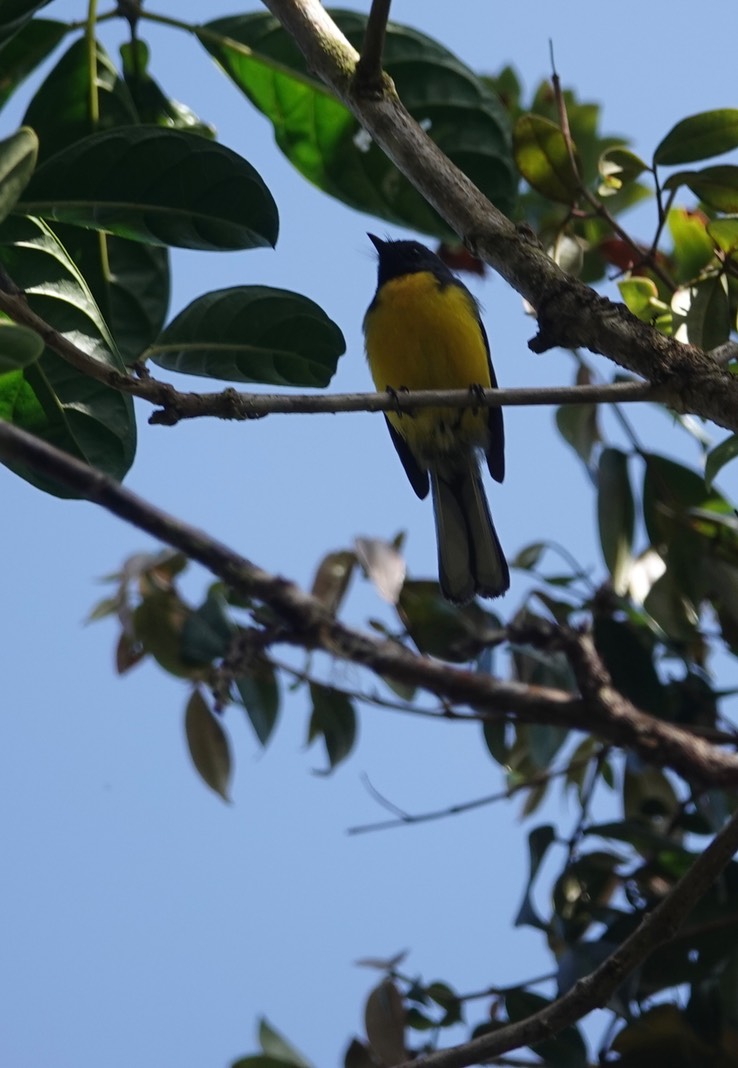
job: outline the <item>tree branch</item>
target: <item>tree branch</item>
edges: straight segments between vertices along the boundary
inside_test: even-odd
[[[558,1033],[596,1008],[604,1006],[626,977],[656,948],[675,934],[693,907],[707,891],[738,850],[738,812],[716,836],[704,852],[695,859],[691,867],[662,902],[642,920],[637,929],[622,943],[618,949],[587,977],[578,981],[568,992],[544,1009],[521,1021],[458,1046],[406,1062],[397,1068],[462,1068],[487,1061],[510,1050],[533,1045]]]
[[[381,92],[383,87],[382,78],[382,59],[386,28],[390,12],[391,0],[372,0],[360,58],[356,66],[355,79],[355,89],[361,95]]]
[[[136,377],[91,357],[34,312],[20,293],[3,291],[0,286],[0,308],[15,322],[33,329],[48,347],[78,371],[112,388],[148,401],[159,408],[148,418],[151,424],[172,426],[183,420],[207,416],[240,421],[264,417],[269,414],[303,414],[393,411],[407,413],[440,404],[451,408],[605,403],[620,403],[632,401],[668,401],[668,391],[645,382],[623,382],[586,386],[497,389],[480,391],[459,390],[380,393],[289,395],[240,392],[232,388],[210,393],[181,392],[170,384],[150,377]]]
[[[301,48],[311,69],[337,94],[384,152],[467,245],[497,271],[537,310],[539,331],[529,344],[534,353],[559,345],[569,348],[582,347],[601,354],[653,383],[668,386],[668,404],[676,410],[692,412],[738,432],[738,381],[699,349],[681,343],[636,318],[625,307],[600,296],[583,283],[562,271],[531,237],[529,230],[516,228],[439,149],[404,108],[392,86],[380,93],[360,95],[353,78],[358,56],[318,0],[264,0]]]
[[[377,674],[424,689],[455,704],[470,705],[479,719],[515,716],[520,722],[545,723],[595,734],[612,743],[638,752],[644,759],[669,767],[694,782],[720,786],[738,785],[738,757],[681,728],[641,712],[618,693],[615,700],[589,699],[559,690],[497,679],[480,672],[465,670],[418,655],[390,640],[378,640],[335,619],[316,599],[285,578],[271,574],[204,533],[148,503],[107,476],[24,431],[0,420],[0,460],[28,468],[58,481],[77,494],[188,555],[245,597],[254,597],[268,604],[284,625],[270,641],[322,650],[334,657],[364,666]]]

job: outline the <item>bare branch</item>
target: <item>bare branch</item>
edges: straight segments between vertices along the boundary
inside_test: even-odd
[[[558,1033],[596,1008],[603,1007],[625,978],[657,948],[675,934],[694,906],[707,891],[738,849],[738,812],[716,836],[704,852],[696,857],[691,867],[662,902],[642,920],[638,927],[603,964],[585,978],[578,981],[567,993],[539,1012],[521,1021],[463,1044],[406,1062],[397,1068],[462,1068],[487,1061],[508,1051],[535,1044]]]
[[[635,750],[646,760],[670,767],[693,782],[719,786],[738,785],[738,757],[679,727],[639,711],[616,691],[596,690],[582,697],[560,690],[501,680],[417,655],[389,640],[380,640],[338,621],[315,599],[292,582],[265,571],[208,535],[155,507],[105,475],[14,426],[0,420],[0,460],[26,466],[65,485],[76,494],[102,506],[125,521],[187,554],[245,597],[254,597],[268,604],[283,624],[268,640],[321,650],[332,656],[364,666],[382,676],[419,687],[454,704],[471,705],[477,720],[513,716],[521,722],[546,723],[595,734],[614,744]],[[566,641],[558,636],[554,627],[552,640]]]
[[[216,393],[181,392],[168,383],[149,377],[140,378],[123,372],[90,356],[33,312],[21,295],[3,292],[0,277],[0,308],[15,322],[33,329],[51,349],[78,371],[119,391],[148,401],[160,408],[149,417],[149,423],[172,426],[182,420],[207,416],[240,421],[264,417],[269,414],[301,414],[396,411],[401,413],[424,409],[440,403],[451,408],[575,404],[666,400],[669,392],[645,382],[624,382],[587,386],[497,389],[481,391],[457,390],[398,393],[315,394],[301,395],[246,393],[229,388]]]

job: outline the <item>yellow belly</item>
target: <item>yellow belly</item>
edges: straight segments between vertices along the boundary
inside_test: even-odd
[[[489,388],[491,384],[487,349],[470,296],[463,289],[453,285],[441,288],[432,273],[420,272],[393,279],[382,286],[364,321],[367,357],[377,390],[393,389],[398,390],[466,389],[474,385]],[[485,410],[434,408],[403,416],[388,414],[393,426],[406,440],[418,457],[423,459],[487,445],[487,414]]]

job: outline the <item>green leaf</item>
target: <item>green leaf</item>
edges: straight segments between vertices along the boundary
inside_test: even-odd
[[[674,174],[664,183],[664,190],[671,191],[685,185],[706,205],[714,210],[730,214],[738,212],[738,166],[722,165],[706,168],[700,171],[685,171]]]
[[[707,233],[715,242],[719,248],[728,253],[733,253],[738,247],[738,218],[732,217],[730,218],[720,218],[709,221],[707,228]]]
[[[206,599],[200,607],[188,615],[182,631],[181,647],[182,657],[194,663],[210,663],[225,656],[229,650],[236,628],[228,616],[225,600],[220,592],[211,590]]]
[[[577,1027],[572,1025],[558,1032],[553,1038],[547,1039],[530,1047],[550,1068],[587,1068],[589,1062],[585,1043]],[[508,992],[505,996],[506,1012],[512,1024],[551,1005],[551,1000],[524,990],[516,989]]]
[[[738,109],[725,108],[699,113],[678,122],[661,141],[654,152],[654,164],[668,166],[687,163],[712,157],[738,147]]]
[[[95,83],[98,97],[99,115],[94,124],[90,116],[90,76],[86,40],[79,36],[62,56],[35,94],[26,111],[23,122],[35,130],[40,142],[39,159],[43,162],[60,150],[96,132],[136,123],[138,119],[133,102],[111,59],[101,45],[96,42],[96,76]]]
[[[122,479],[133,460],[136,442],[134,415],[131,399],[79,372],[47,347],[39,360],[19,372],[12,372],[0,378],[0,416],[23,428],[118,479]],[[61,334],[69,337],[85,354],[120,372],[125,370],[96,304],[76,268],[50,230],[41,221],[10,216],[0,227],[0,257],[11,278],[24,290],[30,307]],[[18,467],[12,469],[42,489],[64,497],[71,494],[65,487]]]
[[[65,23],[37,18],[28,23],[0,48],[0,67],[2,74],[0,81],[0,108],[3,107],[20,85],[52,51],[70,29]]]
[[[672,259],[675,263],[678,279],[689,281],[697,277],[702,270],[714,259],[714,247],[707,230],[707,221],[703,213],[690,211],[684,208],[672,208],[667,217],[667,222],[674,244]]]
[[[707,489],[711,491],[714,480],[721,469],[738,455],[738,435],[733,434],[718,445],[707,454],[705,461],[705,482]]]
[[[227,250],[275,245],[278,229],[277,209],[271,194],[254,168],[230,149],[183,131],[133,125],[90,136],[62,150],[37,169],[19,208],[25,212],[146,242],[205,250]]]
[[[529,877],[523,901],[514,922],[515,927],[526,925],[536,927],[542,930],[546,930],[546,925],[539,917],[533,904],[532,893],[532,888],[541,864],[550,846],[555,840],[556,834],[552,825],[542,825],[532,830],[528,836],[529,858]]]
[[[405,580],[396,607],[401,620],[411,638],[421,653],[454,662],[466,662],[476,657],[487,645],[491,631],[499,631],[499,622],[475,602],[461,607],[450,604],[442,595],[438,583],[431,580]]]
[[[35,362],[41,355],[44,349],[44,342],[36,332],[28,328],[0,319],[0,375],[10,371],[20,370]]]
[[[272,663],[264,657],[256,655],[251,662],[247,671],[235,678],[235,685],[253,728],[261,745],[266,746],[276,725],[280,703],[280,698],[276,672]]]
[[[7,139],[0,141],[0,223],[11,212],[31,177],[36,163],[38,148],[38,141],[34,131],[26,127],[23,127]]]
[[[129,365],[141,360],[145,351],[163,329],[169,305],[170,293],[169,249],[125,239],[57,222],[52,228],[85,279],[107,323],[125,363]]]
[[[652,651],[649,647],[650,636],[643,629],[638,630],[631,623],[604,616],[594,616],[594,638],[596,647],[612,679],[615,688],[639,708],[661,718],[669,718],[668,692],[659,678],[654,666]]]
[[[0,40],[8,38],[22,30],[25,25],[33,16],[36,12],[48,4],[51,0],[3,0],[2,6],[0,10]]]
[[[355,710],[349,697],[329,687],[314,683],[310,683],[312,710],[308,731],[307,744],[312,744],[316,738],[322,737],[326,748],[329,762],[329,771],[334,770],[350,753],[355,742],[357,726]]]
[[[282,1063],[292,1065],[296,1068],[311,1068],[310,1062],[303,1057],[279,1032],[270,1025],[266,1018],[262,1017],[259,1022],[259,1039],[263,1052],[269,1056],[276,1059]]]
[[[201,42],[250,101],[273,122],[277,144],[300,173],[324,191],[357,209],[421,232],[446,237],[451,231],[362,129],[355,118],[308,68],[302,53],[274,16],[259,13],[215,20],[196,29]],[[511,212],[516,192],[516,179],[510,153],[509,121],[495,93],[461,61],[441,45],[413,29],[394,23],[388,24],[383,56],[384,68],[393,79],[403,103],[444,152],[505,214]],[[343,33],[357,49],[361,48],[367,21],[365,15],[341,10],[330,12]]]
[[[555,416],[557,428],[562,437],[574,450],[587,467],[591,465],[593,447],[601,439],[598,424],[598,406],[592,402],[586,404],[565,404],[557,408]]]
[[[218,718],[212,713],[197,687],[192,693],[186,707],[185,718],[185,732],[190,755],[195,768],[204,782],[226,802],[230,801],[229,793],[231,776],[231,755],[228,740]]]
[[[277,385],[326,387],[335,371],[338,358],[346,348],[341,330],[315,303],[300,294],[265,286],[238,286],[209,293],[196,299],[169,324],[150,347],[146,356],[164,368],[190,374],[239,382],[258,382]]]
[[[731,316],[727,277],[723,274],[713,274],[688,287],[677,289],[673,295],[672,302],[674,336],[681,341],[686,341],[706,351],[715,348],[728,340],[731,330]]]
[[[216,133],[214,127],[203,121],[187,106],[167,97],[148,71],[149,58],[150,54],[148,45],[140,37],[122,44],[120,50],[123,63],[123,75],[141,122],[170,128],[181,129],[213,139]]]
[[[580,181],[570,159],[566,141],[560,127],[554,122],[535,114],[527,114],[518,119],[513,131],[513,153],[518,169],[531,187],[549,199],[569,205],[576,201],[580,188]]]
[[[601,196],[612,196],[621,191],[624,185],[634,182],[637,177],[645,171],[649,169],[647,164],[625,146],[619,145],[606,149],[601,155],[598,162],[598,169],[602,180],[598,191]]]
[[[599,460],[597,505],[600,542],[605,562],[613,581],[613,587],[616,593],[623,594],[627,588],[632,552],[635,518],[634,500],[628,473],[628,458],[622,451],[608,447],[603,449]]]
[[[645,277],[632,277],[618,282],[618,288],[626,305],[631,312],[643,321],[651,323],[654,319],[668,311],[668,306],[660,300],[657,286],[652,279]]]

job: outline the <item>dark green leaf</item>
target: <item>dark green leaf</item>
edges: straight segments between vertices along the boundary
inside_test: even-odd
[[[263,1016],[259,1022],[259,1039],[263,1052],[270,1057],[275,1058],[282,1063],[291,1065],[295,1068],[311,1068],[310,1063],[277,1031],[269,1023]]]
[[[37,18],[26,24],[22,29],[3,45],[0,51],[0,67],[2,74],[0,81],[0,109],[5,104],[25,78],[34,71],[56,46],[68,31],[68,27],[65,23]]]
[[[668,192],[685,185],[710,208],[730,214],[738,212],[738,166],[722,165],[706,168],[698,172],[692,171],[679,172],[671,176],[663,185]]]
[[[33,16],[35,12],[47,5],[51,0],[3,0],[0,10],[0,40],[8,38],[19,32]]]
[[[515,926],[521,926],[526,925],[536,927],[542,930],[546,930],[546,925],[539,917],[533,904],[532,889],[538,871],[548,849],[556,837],[554,828],[550,825],[542,825],[532,830],[528,835],[529,858],[530,858],[528,883],[525,892],[523,901],[514,922]]]
[[[31,177],[36,163],[38,148],[38,141],[33,130],[23,127],[7,139],[0,141],[0,223],[11,212]]]
[[[148,126],[130,126],[92,135],[62,150],[38,168],[18,209],[37,215],[146,242],[205,250],[226,250],[274,245],[278,229],[277,208],[269,191],[253,167],[229,149],[191,133]]]
[[[546,543],[541,541],[532,543],[520,549],[513,559],[510,560],[510,566],[524,570],[534,570],[546,548]]]
[[[45,346],[40,336],[34,331],[26,327],[0,319],[0,375],[10,371],[21,370],[36,361],[41,355]]]
[[[339,550],[326,554],[318,564],[310,591],[331,614],[336,614],[345,596],[356,562],[356,554],[349,550]]]
[[[355,742],[357,726],[355,710],[349,697],[329,687],[311,682],[310,689],[312,708],[307,741],[309,746],[317,737],[322,737],[326,748],[329,762],[329,770],[332,770],[349,755]]]
[[[613,587],[618,594],[624,593],[627,587],[633,541],[635,517],[635,506],[628,473],[628,458],[622,451],[608,447],[603,449],[599,460],[597,506],[600,541],[605,562],[612,577]]]
[[[733,434],[722,442],[709,452],[705,460],[705,482],[707,489],[711,490],[714,480],[721,469],[738,455],[738,435]]]
[[[39,360],[20,372],[11,372],[0,379],[0,415],[120,480],[124,476],[134,458],[136,435],[131,399],[75,370],[47,347]],[[25,291],[30,307],[91,357],[120,372],[124,368],[92,296],[65,251],[42,222],[10,216],[0,227],[0,247],[3,264],[14,281]],[[19,468],[14,468],[32,483],[61,496],[70,496],[67,488]]]
[[[120,45],[124,78],[142,123],[178,129],[183,129],[211,139],[215,137],[215,128],[204,122],[187,106],[167,97],[148,71],[149,57],[149,47],[140,37]]]
[[[199,689],[194,689],[187,704],[185,718],[185,732],[190,753],[194,766],[205,783],[225,801],[230,801],[229,793],[231,774],[231,761],[230,748],[227,737],[218,719],[210,710]]]
[[[239,286],[205,294],[194,301],[169,324],[148,350],[147,356],[160,366],[180,372],[240,382],[257,382],[279,385],[325,387],[332,378],[338,358],[346,348],[340,328],[315,303],[302,295],[264,286]]]
[[[29,104],[23,122],[35,130],[40,140],[39,158],[43,162],[60,150],[96,132],[136,123],[138,118],[129,93],[110,58],[101,45],[96,44],[96,85],[100,115],[94,123],[90,117],[90,77],[86,40],[80,36],[72,44],[46,78]]]
[[[145,351],[162,330],[168,309],[170,294],[169,249],[100,233],[57,222],[53,229],[85,279],[110,329],[124,362],[129,365],[141,360]]]
[[[531,1046],[535,1053],[551,1068],[587,1068],[589,1063],[585,1043],[577,1027],[571,1026],[558,1032],[555,1037]],[[513,1024],[551,1005],[551,1000],[524,990],[517,989],[508,992],[505,996],[505,1007],[510,1020]]]
[[[580,180],[572,165],[565,139],[560,127],[553,122],[538,115],[528,114],[518,119],[513,132],[513,149],[515,161],[521,174],[532,188],[549,199],[569,205],[576,200],[580,187]]]
[[[235,679],[235,684],[254,730],[261,745],[266,746],[276,724],[280,704],[279,690],[275,668],[270,661],[263,657],[255,657],[249,665],[248,670]]]
[[[594,637],[596,646],[612,679],[615,688],[642,710],[663,718],[668,716],[668,694],[654,667],[652,651],[649,647],[649,637],[643,630],[639,631],[631,623],[600,615],[594,617]]]
[[[273,16],[259,13],[215,20],[196,30],[202,43],[254,105],[273,122],[277,143],[293,165],[318,187],[355,208],[422,232],[448,237],[448,227],[358,125],[348,109],[333,97],[324,85],[310,70],[294,42]],[[403,103],[448,156],[471,178],[502,212],[510,213],[515,196],[516,180],[510,152],[508,119],[493,90],[441,45],[411,28],[389,23],[382,62],[394,81]],[[366,15],[336,10],[331,14],[351,43],[359,50],[365,33]]]
[[[221,593],[211,591],[201,606],[189,615],[183,629],[182,636],[181,651],[184,658],[195,663],[209,663],[226,655],[229,650],[236,628],[227,614],[225,601]]]
[[[574,450],[588,468],[592,461],[592,450],[600,439],[600,435],[598,423],[598,406],[593,403],[585,404],[564,404],[557,409],[555,417],[558,430],[562,437]]]
[[[655,454],[648,454],[646,460],[643,499],[644,520],[651,543],[656,547],[669,543],[677,529],[684,526],[687,512],[691,509],[709,506],[713,502],[717,503],[720,499],[719,494],[707,492],[703,475],[671,460]]]
[[[483,722],[483,736],[485,744],[492,758],[499,764],[504,767],[508,761],[507,728],[507,722],[501,717],[493,720],[489,718]]]
[[[398,613],[411,638],[421,653],[454,662],[466,662],[477,656],[488,643],[492,634],[498,635],[499,625],[492,616],[475,603],[461,607],[452,605],[442,597],[438,583],[430,580],[405,580],[397,605]]]
[[[738,110],[725,108],[699,113],[678,122],[661,141],[654,152],[654,164],[669,166],[697,161],[721,154],[738,146]]]

